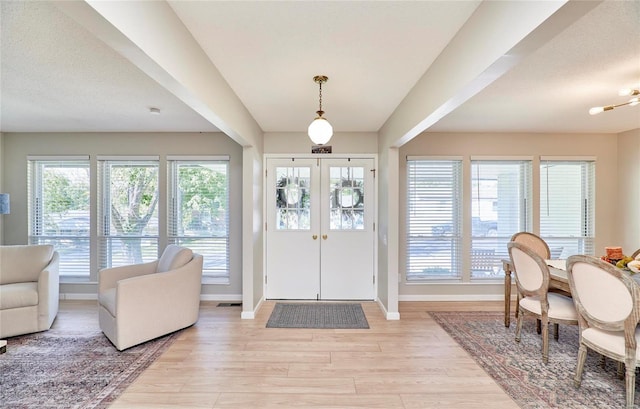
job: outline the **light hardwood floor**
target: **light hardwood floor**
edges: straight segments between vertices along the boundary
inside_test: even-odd
[[[127,389],[111,407],[117,409],[156,408],[331,408],[335,409],[360,408],[488,408],[497,409],[518,407],[454,340],[430,318],[427,311],[444,310],[503,310],[502,302],[464,303],[450,303],[404,302],[400,304],[401,321],[386,321],[377,304],[370,302],[362,303],[370,326],[369,330],[269,329],[265,325],[275,303],[265,302],[254,320],[240,320],[240,307],[217,307],[217,302],[203,302],[198,323],[184,331],[178,340]],[[75,330],[97,326],[97,310],[94,302],[78,301],[63,301],[56,325]]]

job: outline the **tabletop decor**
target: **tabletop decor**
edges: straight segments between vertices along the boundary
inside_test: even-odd
[[[601,255],[601,259],[609,263],[614,265],[618,268],[628,271],[633,274],[638,272],[634,262],[631,268],[627,266],[629,263],[634,261],[634,257],[624,255],[622,247],[605,247],[605,251],[606,255],[602,256]]]

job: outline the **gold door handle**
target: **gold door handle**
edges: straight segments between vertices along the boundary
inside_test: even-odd
[[[323,236],[322,234],[322,239],[325,240],[327,239],[327,235],[325,233]]]
[[[316,235],[314,235],[312,236],[313,240],[316,240],[318,236]]]

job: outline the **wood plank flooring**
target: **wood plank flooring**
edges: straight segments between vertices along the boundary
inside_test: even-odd
[[[156,408],[279,408],[382,408],[386,409],[447,408],[482,408],[505,409],[518,407],[454,340],[430,318],[427,311],[444,310],[503,310],[502,302],[447,303],[403,302],[400,306],[401,321],[386,321],[377,304],[370,302],[362,303],[370,328],[366,330],[286,329],[264,328],[275,303],[265,302],[254,320],[240,320],[240,307],[217,307],[217,302],[202,302],[199,323],[183,332],[179,339],[129,387],[111,407],[117,409]],[[71,331],[98,325],[95,302],[76,301],[63,301],[56,324],[68,326]]]

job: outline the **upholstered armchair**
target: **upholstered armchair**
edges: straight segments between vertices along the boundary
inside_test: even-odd
[[[122,350],[193,325],[198,320],[200,299],[203,257],[189,249],[175,245],[168,245],[159,260],[147,263],[102,269],[99,273],[98,280],[99,325],[102,331],[118,350]]]
[[[10,337],[30,333],[48,330],[51,326],[57,314],[59,306],[59,256],[52,245],[12,245],[10,246],[0,246],[0,338]]]

